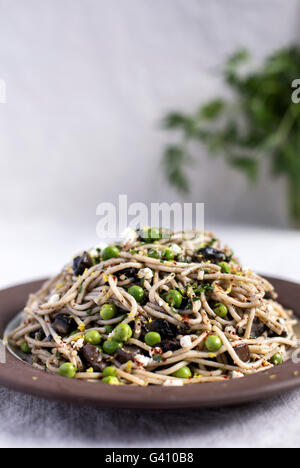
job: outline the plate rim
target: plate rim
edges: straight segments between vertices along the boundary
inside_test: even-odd
[[[106,391],[108,387],[100,382],[93,383],[67,379],[37,369],[19,360],[7,351],[6,354],[7,360],[6,364],[0,364],[0,385],[19,392],[24,393],[54,401],[104,408],[151,410],[195,409],[234,405],[248,403],[266,398],[300,386],[300,365],[289,361],[280,366],[264,372],[239,379],[223,382],[204,383],[189,385],[182,387],[119,387],[109,386],[109,391]],[[29,293],[36,291],[46,279],[21,284],[4,289],[0,291],[0,337],[3,338],[3,332],[9,320],[22,309]],[[269,280],[279,287],[279,293],[281,287],[287,288],[300,299],[300,284],[267,276]],[[300,319],[300,305],[296,313]]]

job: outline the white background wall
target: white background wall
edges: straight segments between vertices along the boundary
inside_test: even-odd
[[[132,201],[180,200],[180,196],[166,185],[159,166],[163,146],[169,137],[159,129],[159,120],[167,110],[177,108],[192,110],[201,102],[223,91],[219,75],[220,67],[227,55],[241,45],[248,47],[258,60],[266,54],[296,38],[299,24],[300,1],[294,0],[75,0],[0,0],[0,77],[7,82],[7,105],[0,105],[0,214],[2,235],[26,245],[27,241],[34,239],[44,247],[43,235],[55,230],[71,240],[74,233],[85,232],[86,238],[95,236],[95,207],[101,201],[114,201],[119,193],[127,193]],[[206,219],[211,222],[260,223],[285,226],[284,182],[272,182],[264,176],[258,188],[250,189],[243,176],[224,166],[221,160],[211,161],[200,153],[199,168],[193,175],[194,183],[190,200],[207,202]]]

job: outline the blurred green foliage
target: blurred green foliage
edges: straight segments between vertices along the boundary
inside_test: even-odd
[[[224,69],[224,80],[231,91],[232,97],[228,99],[217,98],[203,105],[192,114],[177,112],[169,113],[163,121],[163,128],[178,133],[179,143],[170,145],[166,148],[163,159],[164,171],[169,182],[180,191],[188,193],[189,187],[188,167],[195,161],[195,152],[197,144],[204,145],[210,155],[218,155],[224,157],[231,166],[244,173],[253,184],[257,179],[262,158],[268,158],[273,176],[284,176],[288,179],[290,211],[291,218],[300,226],[300,104],[292,103],[292,84],[295,79],[300,79],[300,48],[292,45],[269,56],[259,68],[248,72],[243,70],[251,58],[247,50],[239,50],[227,60]]]

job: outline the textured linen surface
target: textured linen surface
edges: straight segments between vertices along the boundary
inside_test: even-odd
[[[50,402],[6,390],[0,388],[0,447],[10,446],[35,447],[161,447],[171,448],[188,447],[299,447],[300,412],[300,389],[259,403],[230,408],[190,411],[174,411],[167,413],[153,411],[149,412],[122,410],[99,410],[78,407]]]

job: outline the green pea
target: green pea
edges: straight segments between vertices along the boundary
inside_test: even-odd
[[[228,309],[224,304],[220,303],[219,303],[215,305],[214,310],[214,311],[219,317],[224,318],[226,317],[228,313]]]
[[[109,335],[113,330],[113,326],[111,325],[107,325],[104,327],[107,335]]]
[[[65,377],[70,378],[74,378],[76,374],[77,370],[71,363],[66,363],[62,365],[61,365],[59,369],[59,375]]]
[[[215,335],[210,335],[206,338],[205,345],[206,347],[209,352],[215,352],[219,350],[222,346],[223,345],[222,341],[219,336]]]
[[[281,354],[279,353],[275,353],[277,354],[274,354],[270,360],[271,363],[276,366],[282,364],[283,362],[283,358]]]
[[[104,383],[112,385],[120,385],[120,383],[118,379],[116,377],[112,376],[109,376],[102,379],[103,384]]]
[[[100,314],[101,318],[106,321],[106,320],[110,320],[114,318],[116,314],[117,310],[115,305],[113,304],[105,304],[101,307]]]
[[[96,346],[100,344],[101,340],[101,336],[99,332],[95,330],[90,330],[92,331],[87,331],[87,333],[85,335],[85,342],[89,344],[94,345]]]
[[[120,256],[120,252],[118,248],[115,246],[109,246],[105,248],[102,253],[102,258],[104,261],[108,260],[112,258],[117,258]]]
[[[147,243],[151,243],[157,241],[161,239],[161,232],[159,228],[149,228],[145,233],[143,237],[144,237],[144,241]]]
[[[182,379],[188,379],[192,377],[192,373],[189,367],[185,366],[184,366],[178,370],[174,373],[173,372],[173,376]]]
[[[225,262],[220,262],[219,265],[221,268],[222,273],[229,274],[231,273],[231,265],[229,263]]]
[[[123,345],[124,344],[115,340],[111,339],[104,342],[103,346],[103,350],[105,354],[111,355],[115,354],[118,348],[121,348]]]
[[[136,301],[140,303],[144,298],[145,293],[143,289],[139,286],[133,286],[129,288],[128,293],[135,298]]]
[[[161,258],[161,254],[160,251],[159,251],[155,249],[150,249],[148,252],[148,257],[156,259],[160,259]]]
[[[111,377],[109,376],[116,377],[117,375],[117,371],[116,367],[112,366],[109,366],[105,368],[103,372],[103,377]]]
[[[162,255],[164,260],[170,261],[174,260],[174,256],[175,256],[174,252],[169,248],[168,248],[164,250]]]
[[[166,295],[166,302],[171,305],[171,306],[179,309],[182,303],[182,296],[180,292],[176,290],[170,290]]]
[[[120,323],[115,329],[113,332],[113,336],[116,341],[122,342],[126,341],[131,338],[132,334],[132,330],[130,326],[128,324],[124,323]]]
[[[155,332],[150,332],[145,335],[145,343],[149,346],[154,347],[161,342],[161,337],[159,333]]]
[[[28,344],[29,343],[25,342],[20,346],[20,350],[21,349],[23,353],[28,354],[32,353],[31,352],[31,349]]]

